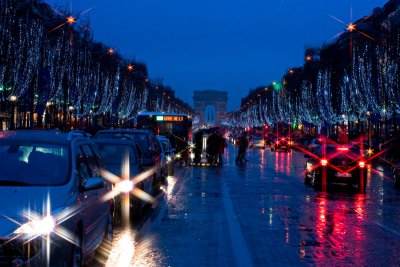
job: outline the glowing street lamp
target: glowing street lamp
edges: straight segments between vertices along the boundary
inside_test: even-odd
[[[67,23],[71,25],[72,24],[76,22],[75,18],[73,16],[69,16],[68,18],[67,16]]]
[[[71,105],[68,107],[70,119],[70,126],[72,130],[72,113],[74,109],[75,108]]]
[[[350,32],[352,32],[356,30],[356,25],[352,23],[351,23],[347,25],[347,30]]]
[[[9,99],[11,103],[11,116],[10,125],[10,129],[14,129],[16,124],[16,114],[17,116],[16,108],[17,96],[13,95],[9,97]]]

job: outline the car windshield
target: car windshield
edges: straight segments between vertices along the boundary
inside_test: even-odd
[[[136,162],[136,158],[134,153],[131,147],[125,145],[107,144],[97,144],[98,149],[103,161],[107,167],[117,165],[121,165],[127,155],[129,156],[129,161],[131,164]]]
[[[96,136],[99,138],[123,138],[133,140],[139,143],[143,146],[145,147],[149,147],[147,135],[143,133],[133,133],[129,132],[131,133],[100,133]]]
[[[68,148],[65,146],[54,144],[30,144],[19,142],[6,142],[0,142],[0,186],[8,185],[12,186],[25,185],[60,185],[64,184],[68,181],[69,165]]]

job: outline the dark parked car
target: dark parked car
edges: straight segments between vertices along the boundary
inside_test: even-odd
[[[358,148],[353,146],[330,144],[326,144],[318,147],[315,151],[314,156],[304,155],[307,159],[305,169],[305,177],[304,182],[312,186],[317,189],[321,187],[324,175],[326,175],[326,180],[327,184],[331,184],[338,183],[350,186],[356,185],[360,190],[364,191],[366,184],[366,160]]]
[[[114,202],[112,198],[104,201],[100,199],[112,190],[112,184],[101,177],[100,172],[102,165],[95,146],[91,138],[87,134],[79,132],[71,132],[67,134],[56,131],[13,131],[0,133],[0,197],[2,204],[0,223],[0,265],[11,266],[48,266],[47,257],[49,257],[51,266],[80,266],[83,261],[89,260],[103,241],[111,242],[113,231],[112,217],[114,208]]]
[[[144,158],[147,160],[153,160],[155,164],[154,166],[155,170],[153,179],[154,185],[157,189],[159,182],[164,182],[161,171],[161,147],[155,136],[152,132],[148,130],[128,129],[117,129],[113,130],[102,130],[97,133],[95,137],[98,138],[110,138],[125,139],[132,140],[138,143],[141,147],[144,154]]]
[[[150,172],[146,177],[141,178],[137,184],[134,184],[134,178],[142,174],[147,170],[156,164],[153,160],[144,158],[142,149],[134,140],[115,139],[109,138],[105,139],[101,138],[94,139],[105,166],[106,170],[119,177],[119,180],[114,183],[116,190],[120,189],[122,194],[119,194],[116,198],[116,209],[118,216],[121,209],[121,200],[122,196],[131,194],[134,188],[139,189],[147,194],[148,198],[143,199],[135,195],[130,198],[130,217],[139,218],[142,214],[143,209],[147,202],[151,202],[153,191],[153,176]],[[125,168],[125,159],[130,169],[128,173],[124,173]]]

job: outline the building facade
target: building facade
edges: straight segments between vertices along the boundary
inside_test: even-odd
[[[221,121],[221,117],[227,114],[227,109],[228,93],[225,91],[209,90],[205,90],[199,91],[195,90],[193,98],[194,104],[194,112],[199,115],[199,121],[200,125],[211,126],[218,125]]]

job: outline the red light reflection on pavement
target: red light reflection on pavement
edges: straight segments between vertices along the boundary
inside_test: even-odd
[[[286,175],[290,175],[292,163],[292,156],[290,152],[275,152],[275,168],[278,172],[283,173]]]

